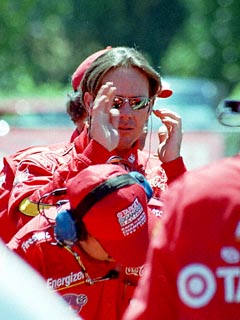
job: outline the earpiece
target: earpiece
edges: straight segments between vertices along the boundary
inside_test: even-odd
[[[129,172],[129,173],[136,181],[138,183],[143,187],[147,196],[148,201],[150,200],[153,194],[153,191],[151,186],[144,176],[144,175],[136,171],[132,171],[134,172]]]
[[[70,245],[76,242],[78,238],[77,235],[76,226],[74,221],[72,217],[71,210],[62,210],[57,214],[56,219],[55,234],[56,238],[60,243],[64,243]]]

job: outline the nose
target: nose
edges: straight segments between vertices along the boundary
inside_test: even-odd
[[[133,111],[128,101],[124,101],[124,102],[121,107],[122,108],[119,108],[120,115],[120,119],[122,119],[122,121],[126,122],[130,120],[133,116]]]
[[[126,98],[122,105],[119,109],[120,115],[122,117],[126,117],[128,118],[132,116],[133,111],[129,103],[129,100],[127,99]]]

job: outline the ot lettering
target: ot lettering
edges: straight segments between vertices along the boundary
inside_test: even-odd
[[[223,279],[224,296],[223,298],[226,303],[240,303],[240,267],[236,266],[222,267],[217,267],[215,274],[205,265],[201,264],[190,264],[183,268],[180,272],[177,279],[177,284],[179,296],[182,301],[187,305],[192,308],[200,308],[206,306],[211,300],[214,296],[217,290],[217,279]]]

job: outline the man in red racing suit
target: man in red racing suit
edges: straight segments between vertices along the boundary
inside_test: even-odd
[[[93,86],[98,93],[93,102],[89,92],[90,88],[81,89],[86,97],[85,105],[94,106],[88,111],[91,120],[89,128],[84,130],[80,136],[76,138],[72,144],[56,145],[47,147],[41,152],[32,153],[21,160],[17,168],[13,187],[9,199],[7,214],[1,222],[1,235],[4,241],[8,241],[16,231],[30,219],[39,213],[37,204],[43,195],[55,189],[65,187],[66,181],[87,166],[94,164],[120,161],[131,170],[137,170],[145,175],[154,189],[154,196],[150,204],[157,216],[161,214],[161,203],[159,199],[161,191],[165,190],[167,184],[186,171],[184,164],[180,155],[180,148],[182,135],[181,128],[181,118],[168,110],[158,110],[153,112],[168,129],[168,137],[163,148],[159,151],[159,158],[138,150],[138,139],[149,116],[154,99],[161,89],[161,84],[159,76],[148,64],[142,56],[145,66],[143,71],[134,60],[129,68],[129,56],[124,55],[126,51],[133,59],[139,59],[139,53],[130,48],[114,48],[109,50],[93,62],[83,80],[90,84],[92,80],[99,81],[99,77],[94,76],[96,65],[106,68],[105,60],[109,65],[109,71],[105,74],[100,83]],[[127,96],[137,97],[127,103],[123,102],[119,110],[121,96],[126,91]],[[108,55],[121,59],[121,63],[112,69],[110,60]],[[113,118],[119,122],[119,132],[113,127]],[[54,202],[50,198],[45,197],[44,202],[50,205]],[[114,78],[112,82],[106,82],[114,70]],[[135,87],[131,86],[132,80],[130,76],[134,78]],[[135,109],[136,102],[140,105],[141,109]],[[11,163],[6,169],[11,171]],[[149,93],[152,98],[145,98]],[[128,67],[122,67],[126,62]],[[114,96],[120,91],[121,95]],[[116,106],[113,108],[114,102]]]
[[[9,248],[18,254],[45,278],[47,288],[61,295],[74,310],[85,319],[103,319],[120,320],[124,311],[128,305],[139,277],[143,272],[146,253],[152,228],[157,219],[147,207],[147,199],[144,188],[129,174],[119,165],[104,164],[87,167],[67,182],[67,191],[69,202],[57,208],[52,207],[38,215],[22,227],[8,244]],[[72,225],[65,215],[70,207],[74,223],[74,228],[77,232],[77,237],[74,233],[69,237],[63,232],[62,225],[69,230],[68,225]],[[106,184],[108,188],[102,189]]]

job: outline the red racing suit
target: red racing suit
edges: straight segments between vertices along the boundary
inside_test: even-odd
[[[240,156],[227,158],[209,166],[187,173],[183,178],[173,183],[163,197],[163,201],[167,203],[162,220],[158,221],[159,226],[151,243],[148,254],[146,271],[140,281],[130,306],[123,319],[128,320],[144,320],[148,319],[155,320],[161,319],[166,320],[203,320],[210,320],[214,319],[223,320],[236,320],[240,318]]]
[[[12,189],[23,179],[24,181],[26,178],[24,171],[22,175],[18,170],[24,160],[30,157],[39,155],[43,153],[57,152],[63,148],[63,144],[55,144],[57,145],[45,146],[41,146],[31,147],[17,151],[15,154],[3,158],[3,167],[0,173],[0,237],[7,243],[13,235],[18,229],[18,216],[21,222],[21,215],[18,213],[11,215],[8,214],[9,208],[9,200],[11,196]],[[46,169],[43,174],[43,166],[42,164],[37,172],[37,176],[42,174],[41,181],[42,184],[46,184],[51,178],[51,174],[50,170]],[[23,223],[24,225],[25,218],[24,221],[19,223],[20,227]],[[30,217],[25,219],[27,222],[30,218]],[[46,174],[46,177],[43,175]]]
[[[37,204],[43,195],[52,191],[52,190],[65,187],[67,180],[75,175],[80,171],[90,165],[105,163],[112,159],[116,159],[118,156],[115,150],[110,152],[94,140],[89,140],[86,127],[81,134],[75,139],[73,143],[66,143],[41,147],[36,147],[25,150],[26,156],[20,156],[20,159],[14,159],[17,164],[17,168],[12,163],[13,159],[5,158],[4,163],[5,176],[14,179],[12,190],[9,190],[8,194],[2,202],[1,207],[7,208],[4,213],[0,211],[0,235],[5,242],[8,242],[16,232],[21,227],[34,216],[38,214],[38,208]],[[154,195],[149,205],[156,215],[161,215],[161,204],[159,200],[162,191],[166,190],[168,184],[187,170],[181,157],[167,163],[161,164],[158,158],[143,151],[138,150],[138,143],[136,143],[123,157],[122,162],[127,164],[131,172],[134,170],[144,174],[152,186],[154,191]],[[47,197],[43,200],[50,205],[56,203],[56,198]],[[9,179],[5,179],[3,185],[4,189]]]
[[[63,245],[58,245],[54,236],[54,224],[56,212],[56,208],[52,208],[46,211],[46,216],[40,214],[27,223],[19,230],[8,244],[8,248],[15,252],[20,256],[45,278],[47,287],[52,290],[60,294],[69,304],[83,319],[92,320],[104,320],[108,319],[115,320],[120,320],[131,299],[139,277],[142,275],[144,266],[136,268],[129,268],[117,265],[115,262],[100,261],[92,258],[85,253],[78,244],[71,247],[67,247]]]

